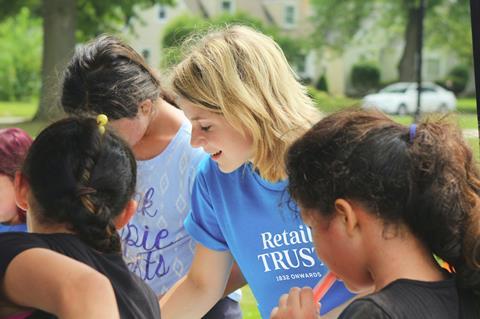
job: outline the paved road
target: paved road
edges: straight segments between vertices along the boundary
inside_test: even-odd
[[[5,116],[7,117],[0,117],[0,124],[6,124],[4,125],[13,124],[24,122],[29,120],[29,118],[17,117],[11,117]]]
[[[464,137],[467,138],[478,138],[479,136],[478,129],[464,129],[463,132]]]

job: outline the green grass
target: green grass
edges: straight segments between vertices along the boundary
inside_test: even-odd
[[[35,137],[37,136],[39,132],[49,124],[49,122],[34,121],[30,121],[28,122],[17,123],[11,124],[0,124],[0,128],[17,127],[22,129],[26,131],[30,136]]]
[[[477,160],[477,164],[478,163],[480,162],[479,158],[480,150],[479,139],[477,138],[467,138],[466,140],[470,146],[472,150],[474,156]]]
[[[18,117],[30,119],[33,117],[38,107],[38,101],[36,100],[25,102],[10,102],[0,101],[0,117]]]
[[[457,110],[458,112],[467,113],[476,113],[476,99],[474,98],[462,98],[457,100]]]
[[[18,127],[24,130],[29,133],[34,138],[43,128],[49,124],[49,122],[35,121],[31,121],[38,107],[38,102],[36,99],[26,102],[10,102],[0,101],[0,123],[2,117],[24,118],[27,121],[16,123],[0,124],[0,128],[13,127]]]
[[[243,318],[246,319],[256,319],[260,318],[260,314],[258,310],[256,301],[248,285],[241,289],[242,291],[242,299],[240,303],[241,308],[242,310]]]
[[[317,90],[312,87],[308,87],[308,93],[311,97],[319,109],[321,111],[325,113],[331,113],[347,107],[360,106],[360,100],[346,97],[340,97],[332,96],[325,92]]]
[[[454,113],[453,113],[448,116],[451,116],[457,123],[462,129],[477,129],[478,127],[477,115],[476,114]],[[395,120],[395,121],[404,125],[409,125],[414,122],[412,116],[402,116],[394,115],[390,117]]]
[[[471,115],[465,114],[458,114],[458,116],[457,117],[459,126],[463,129],[478,129],[478,122],[477,115],[476,113]]]

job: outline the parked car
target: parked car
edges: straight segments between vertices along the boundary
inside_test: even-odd
[[[367,109],[372,108],[376,108],[387,113],[403,115],[416,112],[417,104],[417,83],[401,82],[387,86],[375,94],[370,94],[365,96],[362,101],[362,108]],[[423,83],[421,90],[421,112],[447,112],[456,110],[456,100],[455,96],[452,92],[432,83]]]

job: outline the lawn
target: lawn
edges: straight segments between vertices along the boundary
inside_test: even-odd
[[[243,288],[242,289],[242,295],[241,306],[243,317],[245,319],[256,319],[260,318],[260,315],[258,310],[256,301],[248,285]]]
[[[37,108],[38,101],[36,100],[25,102],[8,102],[0,101],[0,117],[18,117],[28,119],[32,118]]]
[[[31,120],[36,110],[37,101],[31,102],[0,102],[0,123],[2,117],[19,117]],[[475,101],[474,99],[460,99],[458,102],[458,109],[460,112],[455,114],[454,116],[462,129],[474,129],[478,128]],[[314,98],[324,112],[330,112],[338,110],[346,106],[351,106],[358,105],[358,100],[346,98],[332,98],[326,94],[322,93],[316,95]],[[242,290],[243,295],[241,304],[244,319],[255,319],[260,318],[255,299],[251,291],[247,285]],[[24,122],[15,124],[0,124],[0,127],[10,127],[14,126],[23,128],[33,136],[36,136],[41,129],[48,123],[44,122]],[[466,138],[471,146],[478,160],[480,151],[478,138]],[[412,117],[408,116],[393,116],[394,120],[405,125],[412,124]]]

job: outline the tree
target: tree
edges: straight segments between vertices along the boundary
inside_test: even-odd
[[[59,87],[62,71],[66,63],[72,56],[76,42],[101,33],[115,31],[129,25],[130,19],[136,15],[136,11],[159,3],[172,5],[174,0],[104,0],[100,1],[90,0],[0,0],[0,6],[2,10],[0,14],[0,20],[17,14],[23,7],[27,7],[43,19],[43,47],[42,70],[41,74],[42,82],[39,107],[34,119],[45,120],[58,115],[60,111],[58,104]]]
[[[403,32],[404,44],[402,55],[398,64],[399,77],[401,81],[415,81],[415,55],[417,51],[417,43],[419,0],[400,0],[396,1],[386,0],[351,0],[347,1],[329,0],[311,0],[315,12],[313,22],[315,26],[315,33],[312,38],[315,47],[327,47],[341,51],[357,36],[360,30],[372,30],[380,27],[390,34],[398,35],[399,32]],[[450,17],[444,20],[449,21],[450,27],[444,32],[452,34],[451,24],[455,24],[464,33],[457,38],[465,38],[469,31],[469,27],[460,27],[465,21],[469,21],[468,8],[468,0],[428,0],[425,21],[440,21],[437,8],[454,8],[457,14],[455,19]],[[428,37],[434,33],[442,35],[432,23],[426,23],[427,28],[424,34]],[[448,25],[446,22],[441,25]]]
[[[31,12],[27,8],[23,8],[18,15],[5,19],[0,25],[0,100],[28,100],[37,95],[40,87],[41,49],[42,37],[41,22],[39,18],[33,18]]]
[[[427,38],[429,47],[443,48],[457,53],[458,57],[461,59],[460,64],[469,65],[473,71],[472,46],[472,30],[471,26],[469,0],[457,0],[455,1],[447,1],[441,6],[434,7],[434,11],[426,21],[426,31],[430,36]]]
[[[265,25],[262,21],[242,12],[232,14],[225,14],[217,16],[207,20],[197,16],[188,15],[181,15],[169,22],[165,28],[161,44],[162,46],[162,67],[167,68],[179,61],[181,56],[183,42],[193,34],[200,34],[212,29],[220,28],[227,25],[238,24],[246,25],[254,28],[272,37],[279,45],[282,49],[288,61],[293,65],[297,65],[301,59],[304,59],[304,54],[307,49],[307,44],[305,40],[298,38],[294,39],[282,34],[277,27]]]

